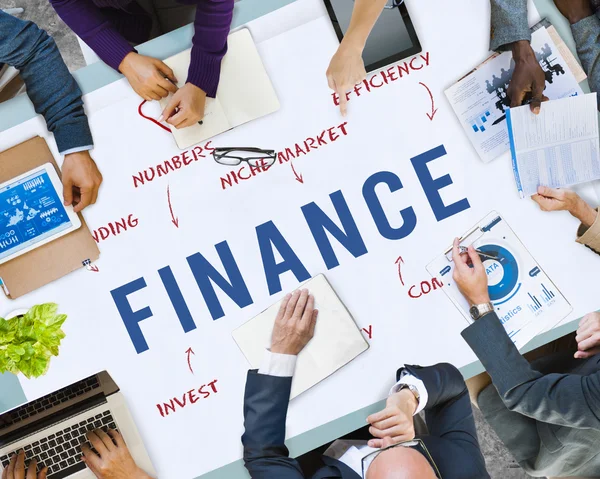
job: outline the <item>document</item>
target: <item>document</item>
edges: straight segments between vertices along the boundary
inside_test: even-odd
[[[467,136],[483,162],[487,163],[508,152],[510,147],[506,122],[506,111],[510,105],[510,100],[506,94],[514,69],[514,63],[511,52],[495,54],[445,91],[447,97]],[[546,87],[543,93],[552,100],[583,94],[577,80],[545,27],[541,27],[532,34],[531,45],[546,76]]]
[[[522,198],[536,193],[538,186],[564,187],[600,179],[599,137],[596,93],[588,94],[544,103],[538,115],[532,114],[528,105],[506,110],[513,167],[518,190]]]

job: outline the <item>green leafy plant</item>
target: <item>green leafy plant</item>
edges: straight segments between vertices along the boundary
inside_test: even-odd
[[[66,336],[61,327],[68,316],[62,314],[57,314],[58,306],[52,302],[32,307],[26,314],[7,320],[0,317],[0,373],[9,372],[16,374],[20,372],[28,378],[41,376],[46,372],[52,356],[58,356],[60,342]]]

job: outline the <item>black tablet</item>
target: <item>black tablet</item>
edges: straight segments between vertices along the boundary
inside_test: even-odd
[[[378,19],[367,41],[362,55],[367,73],[410,56],[420,53],[422,49],[406,7],[402,0],[389,0],[385,8]],[[354,0],[324,0],[327,9],[340,43],[348,28],[355,2]]]

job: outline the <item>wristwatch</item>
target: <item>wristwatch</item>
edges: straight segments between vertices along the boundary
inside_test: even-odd
[[[493,307],[492,303],[482,303],[484,304],[473,305],[469,311],[471,316],[473,320],[478,320],[483,316],[489,313],[494,311],[494,307]]]
[[[420,401],[420,395],[416,386],[407,384],[402,384],[398,390],[398,392],[399,392],[405,389],[409,389],[415,397],[415,398],[418,404]]]

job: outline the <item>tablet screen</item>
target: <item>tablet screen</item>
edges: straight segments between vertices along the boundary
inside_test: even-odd
[[[19,251],[71,227],[72,225],[59,195],[46,171],[38,171],[16,181],[0,189],[0,260]]]
[[[367,71],[372,71],[386,65],[421,52],[420,44],[405,6],[402,4],[394,8],[384,8],[369,36],[363,51],[363,60]],[[347,31],[355,2],[351,0],[325,0],[331,18],[340,41]],[[398,0],[388,0],[388,7],[392,5],[397,4]]]

